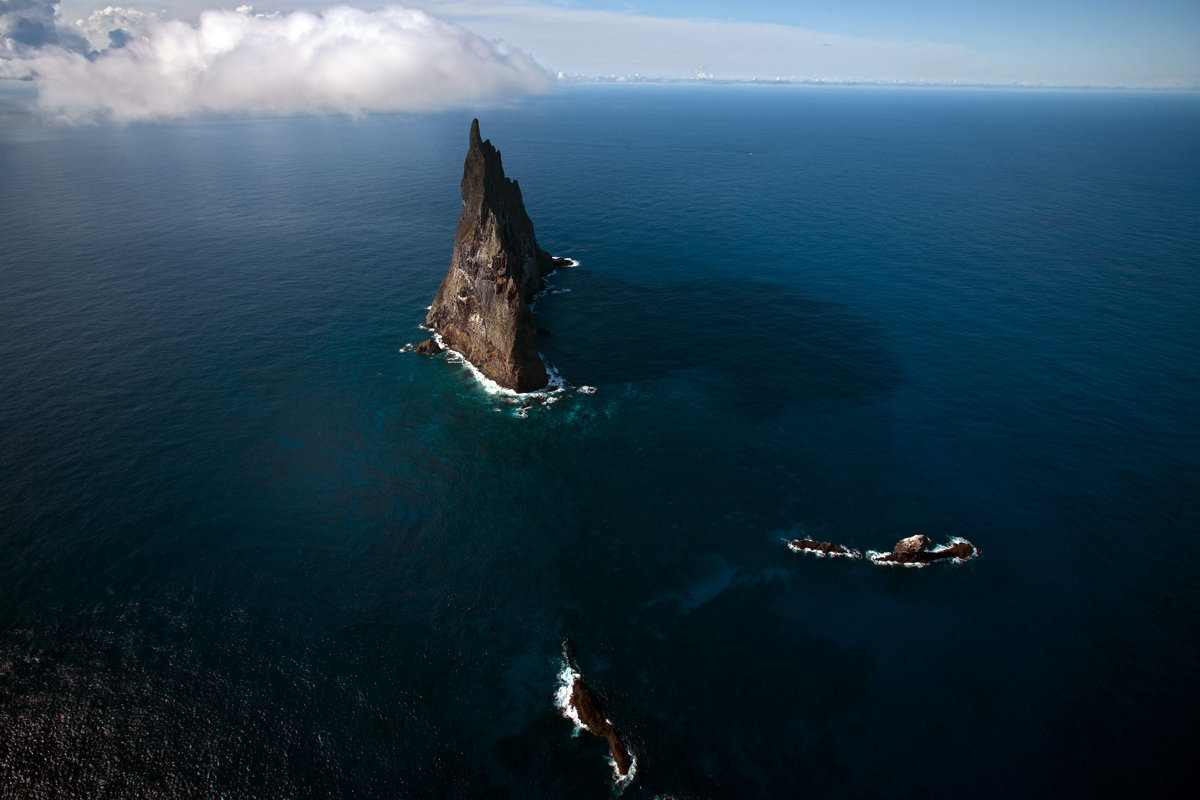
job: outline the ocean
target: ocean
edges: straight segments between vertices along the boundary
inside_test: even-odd
[[[0,794],[5,797],[318,798],[666,798],[1168,796],[1195,782],[1200,710],[1200,96],[1193,94],[750,86],[572,86],[548,96],[431,115],[193,120],[124,126],[46,127],[10,111],[0,117]],[[566,384],[550,404],[490,392],[453,358],[406,353],[451,257],[469,124],[475,116],[520,185],[541,246],[579,265],[558,270],[536,308],[543,356]],[[637,759],[634,779],[615,784],[604,741],[577,731],[555,702],[566,648]],[[874,552],[916,534],[973,542],[977,558],[916,569],[794,553],[784,542],[807,537]]]

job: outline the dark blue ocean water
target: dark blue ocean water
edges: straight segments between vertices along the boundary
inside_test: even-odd
[[[1169,792],[1196,778],[1200,604],[1200,97],[1193,95],[699,87],[582,87],[510,106],[430,116],[203,121],[65,130],[0,116],[0,795],[7,797],[609,797],[615,793],[602,742],[573,732],[553,703],[565,636],[639,760],[625,798],[1053,796]],[[475,115],[521,185],[542,246],[580,261],[537,306],[544,355],[569,384],[563,400],[527,411],[482,389],[461,365],[405,352],[450,260],[469,121]],[[965,536],[982,550],[975,561],[916,570],[796,555],[782,541],[800,535],[878,551],[921,531],[939,542]]]

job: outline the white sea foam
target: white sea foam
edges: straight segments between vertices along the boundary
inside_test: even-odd
[[[573,668],[564,651],[561,669],[557,675],[558,684],[555,694],[555,704],[565,718],[573,723],[575,727],[574,735],[578,735],[579,731],[587,729],[571,702],[574,687],[581,677],[580,673]]]
[[[636,776],[637,764],[636,756],[630,754],[630,765],[627,773],[622,774],[615,760],[610,756],[607,760],[613,770],[615,785],[621,789],[630,784]]]
[[[964,563],[968,561],[976,559],[980,556],[980,550],[970,541],[962,537],[951,537],[948,547],[949,546],[960,543],[970,544],[972,548],[972,554],[966,558],[958,558],[952,559],[952,563]]]
[[[568,293],[572,290],[568,288],[555,288],[547,276],[543,281],[543,285],[542,289],[535,293],[531,299],[530,304],[531,311],[533,310],[537,300],[542,297],[549,294],[557,294]],[[560,266],[570,268],[579,266],[579,262],[573,259],[564,257],[568,263]],[[551,276],[555,270],[552,270]],[[558,266],[554,268],[557,270]]]
[[[402,353],[408,352],[414,349],[414,345],[411,343],[407,343],[399,349],[399,352]]]
[[[489,394],[511,397],[519,397],[523,394],[502,386],[486,376],[460,352],[448,346],[440,334],[427,328],[431,331],[431,336],[443,349],[450,361],[460,363],[465,366]]]
[[[565,388],[565,381],[557,369],[551,365],[546,364],[548,376],[548,383],[545,391],[555,391]],[[545,364],[545,358],[539,352],[539,355]]]
[[[546,387],[532,392],[520,393],[502,386],[485,375],[460,352],[450,347],[439,333],[422,323],[417,327],[430,332],[431,336],[443,350],[448,360],[462,364],[468,370],[488,394],[504,398],[507,403],[523,398],[542,397],[546,400],[539,405],[550,405],[559,398],[549,396],[554,392],[562,391],[568,388],[568,384],[556,367],[548,363],[543,355],[539,353],[547,372],[548,380]],[[548,287],[537,294],[535,298],[547,293],[566,293],[571,289],[552,289]],[[519,418],[527,418],[527,409],[532,406],[527,405],[518,410],[514,415]],[[578,391],[584,394],[595,393],[596,387],[581,386]],[[405,352],[415,348],[409,343],[400,352]],[[579,262],[571,260],[570,267],[578,266]]]
[[[852,548],[842,546],[847,552],[842,553],[832,552],[827,553],[822,551],[795,546],[792,542],[792,540],[784,540],[787,547],[794,552],[805,555],[809,555],[820,558],[829,557],[839,557],[851,559],[858,559],[862,557],[862,553]]]
[[[866,554],[869,560],[873,563],[881,566],[890,567],[921,568],[928,566],[928,563],[922,562],[912,562],[880,561],[881,557],[890,555],[892,551],[882,551],[868,550]]]

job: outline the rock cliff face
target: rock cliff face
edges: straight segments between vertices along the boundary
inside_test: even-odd
[[[486,376],[507,388],[523,393],[545,388],[549,379],[536,347],[537,330],[529,304],[557,262],[538,246],[517,182],[505,178],[499,150],[481,138],[478,120],[472,121],[470,143],[461,184],[462,204],[451,265],[440,285],[426,319],[426,326],[440,334],[446,346],[460,352]]]

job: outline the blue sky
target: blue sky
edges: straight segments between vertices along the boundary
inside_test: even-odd
[[[405,5],[421,8],[480,35],[524,51],[553,74],[683,76],[709,74],[719,78],[777,77],[809,79],[1143,86],[1200,86],[1200,0],[896,0],[797,0],[790,2],[743,0],[406,0]],[[167,9],[173,16],[193,17],[205,8],[232,8],[247,0],[166,0],[143,2],[64,0],[63,18],[73,19],[108,4]],[[258,12],[327,8],[335,0],[249,0]],[[348,4],[375,9],[387,3],[350,0]]]
[[[824,77],[854,79],[1106,84],[1144,86],[1200,84],[1200,0],[1008,0],[999,3],[964,0],[824,0],[792,2],[692,0],[583,0],[528,2],[517,0],[413,0],[434,13],[442,13],[529,50],[541,64],[567,72],[636,72],[641,64],[683,75],[706,68],[720,77],[749,77],[766,71],[789,77]],[[585,11],[625,18],[626,31],[594,25],[591,35]],[[649,17],[676,22],[658,26],[650,43],[637,34]],[[655,41],[679,55],[654,59],[645,54]],[[809,54],[809,32],[828,35],[816,54]],[[771,26],[765,49],[753,23]]]

